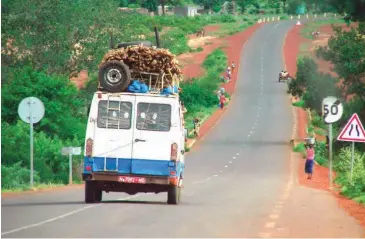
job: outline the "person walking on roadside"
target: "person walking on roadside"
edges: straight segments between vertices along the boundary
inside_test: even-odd
[[[200,133],[200,120],[197,116],[196,119],[195,117],[193,121],[194,127],[194,134],[195,138],[199,137]]]
[[[229,83],[231,79],[231,69],[232,68],[228,67],[226,72],[227,74],[227,79]]]
[[[231,65],[232,69],[232,73],[234,73],[235,67],[235,62],[233,60]]]
[[[221,93],[220,98],[220,108],[223,109],[224,107],[225,101],[226,103],[226,99],[223,93],[222,95]]]
[[[308,179],[312,179],[313,170],[314,164],[314,158],[315,154],[314,145],[312,144],[308,144],[310,145],[306,145],[306,151],[307,157],[305,165],[305,173],[308,174],[307,180]]]

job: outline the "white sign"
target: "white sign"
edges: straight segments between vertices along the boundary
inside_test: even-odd
[[[26,98],[25,98],[19,103],[18,108],[18,113],[20,118],[26,123],[30,124],[30,184],[31,188],[33,188],[34,180],[33,173],[34,175],[33,162],[33,124],[37,123],[43,118],[45,113],[45,109],[44,105],[41,100],[35,97],[28,97]]]
[[[336,122],[342,117],[343,111],[343,107],[340,101],[335,97],[329,96],[331,97],[327,97],[322,101],[323,117],[324,121],[328,124],[331,124]]]
[[[73,147],[72,150],[72,154],[75,155],[80,155],[81,153],[81,147]]]
[[[73,155],[80,155],[81,153],[81,147],[63,147],[61,150],[61,154],[65,156],[69,155],[71,153]]]
[[[25,98],[19,103],[18,108],[18,113],[20,117],[24,122],[29,123],[37,123],[43,118],[45,113],[45,109],[44,105],[41,100],[35,97],[28,97],[26,98]]]
[[[337,139],[337,140],[342,141],[361,142],[365,142],[365,131],[363,126],[357,114],[356,113],[352,115],[352,116],[343,129],[339,135]]]

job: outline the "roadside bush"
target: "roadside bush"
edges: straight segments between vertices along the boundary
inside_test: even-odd
[[[323,166],[327,166],[328,162],[328,150],[327,150],[325,142],[317,141],[316,140],[315,147],[315,159],[318,164]]]
[[[288,93],[289,93],[294,96],[298,96],[301,97],[304,93],[310,81],[311,82],[317,75],[317,70],[318,68],[316,64],[311,58],[307,57],[302,57],[304,58],[299,58],[297,61],[297,69],[296,78],[290,81],[289,85],[288,86]]]
[[[57,137],[50,137],[42,132],[34,132],[34,169],[36,172],[35,182],[40,183],[68,183],[68,158],[61,155],[61,148],[69,146],[82,146],[83,141],[76,138],[72,140],[62,140]],[[20,185],[24,183],[24,174],[29,171],[30,164],[29,155],[29,125],[19,120],[15,125],[10,125],[7,123],[2,122],[2,140],[1,149],[2,166],[5,166],[7,170],[2,173],[2,178],[7,186],[8,185]],[[14,179],[13,174],[8,173],[18,169],[19,173]],[[10,177],[14,181],[12,184],[7,181]],[[75,175],[75,178],[79,178],[81,175]],[[29,182],[29,173],[26,181]],[[9,187],[2,186],[5,188],[9,189]],[[76,167],[81,164],[75,164]]]
[[[186,107],[188,111],[185,118],[191,118],[191,116],[203,111],[208,108],[216,106],[218,102],[216,91],[220,82],[220,74],[224,71],[227,64],[227,57],[224,52],[220,49],[216,49],[210,54],[207,57],[203,63],[203,66],[206,70],[206,76],[196,80],[181,82],[180,87],[182,88],[182,92],[180,96]]]
[[[321,73],[317,74],[313,74],[308,80],[307,84],[306,91],[303,96],[303,100],[305,101],[306,108],[310,108],[311,109],[316,110],[316,112],[321,112],[322,110],[322,100],[326,97],[330,95],[333,96],[340,96],[340,94],[339,89],[335,86],[338,81],[338,80],[331,76],[327,74],[324,74]]]
[[[224,23],[233,23],[237,21],[236,18],[232,15],[228,14],[224,14],[223,16],[222,14],[221,21]]]
[[[292,105],[297,107],[304,108],[305,108],[305,102],[302,100],[292,103]]]
[[[351,147],[345,147],[340,150],[340,155],[339,153],[338,158],[336,161],[334,165],[334,169],[339,172],[349,172],[351,167]],[[365,154],[364,152],[360,152],[356,150],[354,152],[354,165],[360,164],[359,165],[365,168]]]
[[[312,111],[312,121],[311,121],[313,125],[313,126],[323,129],[327,126],[326,125],[322,119],[323,118],[319,115],[318,114],[316,111]]]
[[[30,180],[30,170],[25,168],[21,166],[21,162],[17,162],[17,163],[8,166],[2,164],[1,167],[1,185],[2,189],[24,189],[28,188],[28,187]],[[37,182],[39,181],[39,176],[37,172],[34,172],[34,181]]]
[[[342,186],[341,190],[341,194],[342,194],[360,203],[365,204],[365,153],[360,151],[355,150],[354,155],[354,163],[352,184],[350,180],[351,156],[351,147],[347,147],[341,149],[338,159],[335,162],[334,167],[337,172],[339,172],[339,176],[336,178],[336,182]]]
[[[304,159],[306,156],[306,151],[304,143],[300,143],[298,144],[294,147],[293,146],[293,151],[301,154]]]

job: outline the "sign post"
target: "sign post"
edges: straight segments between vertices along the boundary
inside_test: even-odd
[[[38,122],[44,117],[45,109],[43,104],[42,101],[35,97],[28,97],[26,98],[25,98],[19,103],[18,108],[18,112],[19,116],[25,123],[29,123],[30,125],[30,187],[33,188],[34,184],[34,163],[33,165],[34,158],[33,153],[34,149],[33,144],[33,125]]]
[[[81,147],[65,147],[61,149],[61,154],[65,156],[68,156],[69,162],[69,184],[71,185],[73,182],[73,175],[72,171],[73,167],[72,160],[72,155],[80,155],[81,153]]]
[[[337,139],[340,141],[345,141],[352,142],[351,165],[350,178],[351,183],[352,181],[353,174],[354,158],[354,154],[355,142],[360,142],[365,143],[365,131],[363,126],[357,114],[355,113],[354,113],[345,126],[339,135]]]
[[[341,103],[336,97],[330,96],[325,98],[322,102],[323,119],[325,123],[329,124],[328,132],[329,140],[329,187],[331,191],[332,189],[332,164],[333,158],[332,151],[333,153],[332,143],[333,139],[332,124],[336,122],[342,117],[343,111],[343,107]]]

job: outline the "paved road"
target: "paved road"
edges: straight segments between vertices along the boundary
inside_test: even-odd
[[[285,34],[295,22],[268,23],[258,30],[245,46],[236,93],[229,110],[214,130],[199,143],[199,147],[188,154],[186,161],[187,166],[182,201],[179,206],[166,205],[166,194],[150,195],[143,194],[132,197],[124,194],[104,194],[104,203],[96,205],[84,205],[83,200],[83,189],[72,189],[2,199],[2,237],[180,237],[257,237],[264,225],[268,216],[288,179],[290,147],[288,143],[291,137],[292,116],[285,90],[285,83],[277,83],[277,76],[282,67],[282,45]]]

